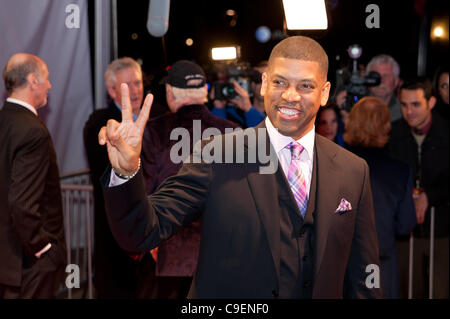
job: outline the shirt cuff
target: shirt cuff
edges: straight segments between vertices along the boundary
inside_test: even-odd
[[[48,251],[51,247],[51,243],[48,243],[44,248],[35,254],[36,259],[37,258],[40,258],[42,254],[43,254]]]
[[[119,186],[119,185],[123,184],[128,181],[128,179],[124,179],[117,176],[114,171],[115,170],[111,169],[111,173],[109,187]]]

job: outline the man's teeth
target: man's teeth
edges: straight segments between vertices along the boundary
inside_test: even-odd
[[[287,115],[292,116],[297,114],[300,112],[297,110],[285,108],[279,108],[279,111],[284,114]]]

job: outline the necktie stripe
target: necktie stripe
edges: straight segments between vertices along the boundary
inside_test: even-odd
[[[288,181],[300,211],[303,217],[305,216],[307,206],[308,198],[308,194],[306,189],[306,185],[305,178],[300,166],[300,155],[304,148],[298,143],[292,142],[285,147],[291,150],[291,161],[288,172]]]

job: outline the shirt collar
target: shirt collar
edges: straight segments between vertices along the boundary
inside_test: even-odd
[[[30,104],[22,100],[21,100],[14,98],[8,97],[6,100],[6,101],[20,105],[26,108],[32,112],[37,116],[38,115],[36,109]]]
[[[114,102],[115,106],[119,109],[120,112],[122,112],[122,109],[120,105],[115,101]],[[139,115],[137,115],[133,113],[132,112],[132,117],[134,122],[137,120],[138,116]]]
[[[312,158],[314,144],[315,138],[315,126],[306,134],[302,138],[295,140],[291,137],[286,136],[279,133],[277,129],[273,125],[267,115],[265,122],[268,132],[269,138],[277,154],[287,146],[290,142],[296,142],[302,145],[308,154],[309,158]]]

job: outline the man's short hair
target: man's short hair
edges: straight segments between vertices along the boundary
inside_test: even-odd
[[[373,70],[373,67],[382,63],[386,63],[391,65],[393,69],[394,76],[398,79],[400,74],[400,67],[398,63],[392,56],[385,54],[381,54],[372,58],[367,65],[366,70],[367,74],[368,73]]]
[[[208,92],[206,86],[204,86],[200,88],[193,88],[187,89],[179,88],[172,86],[172,92],[174,96],[175,101],[178,102],[183,102],[191,99],[202,100],[203,102],[207,102],[207,96]]]
[[[352,146],[363,147],[376,147],[381,148],[385,146],[389,139],[389,134],[391,129],[390,116],[390,110],[382,101],[374,97],[364,97],[355,104],[352,108],[346,123],[344,137],[345,142]]]
[[[27,77],[30,73],[34,73],[41,81],[41,75],[44,70],[43,65],[43,61],[39,58],[35,56],[31,55],[27,55],[25,59],[19,63],[9,64],[11,63],[7,63],[3,71],[3,77],[6,91],[9,95],[16,89],[25,87],[27,84]]]
[[[325,78],[327,77],[328,67],[328,57],[326,53],[320,44],[314,40],[308,37],[302,36],[292,36],[285,39],[280,42],[273,48],[269,58],[268,64],[269,68],[270,68],[275,58],[286,58],[299,60],[306,61],[311,61],[318,62],[319,67]]]
[[[416,90],[420,89],[423,90],[425,99],[428,101],[433,95],[432,85],[430,81],[426,78],[422,77],[418,77],[416,78],[408,79],[404,81],[400,88],[400,93],[402,89],[409,90]]]
[[[116,85],[116,73],[122,70],[130,68],[134,68],[137,72],[138,71],[142,78],[142,70],[140,65],[133,59],[129,57],[124,57],[115,60],[110,63],[107,68],[105,72],[105,79],[107,87],[112,87]]]

